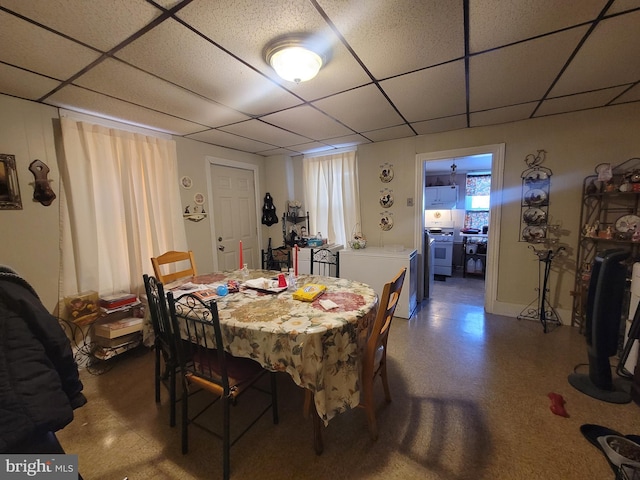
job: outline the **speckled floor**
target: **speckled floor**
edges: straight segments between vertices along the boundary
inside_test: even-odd
[[[231,449],[232,479],[438,479],[451,480],[510,479],[613,479],[614,475],[601,453],[583,438],[578,428],[585,423],[597,423],[627,434],[640,434],[640,407],[634,403],[616,406],[595,400],[571,388],[566,376],[575,370],[585,372],[586,348],[584,338],[573,328],[563,326],[544,334],[540,323],[486,314],[482,309],[483,281],[477,278],[453,279],[436,283],[434,299],[423,302],[413,320],[394,319],[389,349],[393,404],[384,405],[382,389],[378,384],[380,439],[374,444],[369,438],[363,410],[349,411],[332,420],[324,432],[325,452],[318,457],[312,449],[312,424],[302,418],[303,392],[284,374],[279,378],[280,424],[274,426],[266,415]],[[121,480],[221,478],[220,443],[216,438],[196,428],[190,430],[191,452],[181,455],[179,427],[169,428],[166,389],[160,407],[155,404],[153,390],[153,353],[144,351],[116,360],[112,369],[100,376],[81,371],[89,404],[76,411],[75,421],[57,435],[68,453],[78,453],[80,470],[86,480]],[[550,411],[549,392],[563,394],[570,418],[559,417]],[[243,404],[239,404],[231,414],[242,415]]]

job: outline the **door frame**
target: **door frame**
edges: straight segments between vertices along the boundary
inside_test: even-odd
[[[210,225],[212,244],[212,251],[214,271],[219,271],[219,266],[217,254],[218,248],[218,244],[215,225],[215,220],[213,217],[214,208],[213,201],[213,191],[211,169],[214,166],[222,166],[252,171],[254,180],[256,216],[256,229],[258,246],[262,246],[262,238],[260,225],[261,211],[260,200],[259,167],[255,164],[224,159],[210,156],[205,156],[205,164],[208,198],[208,206],[211,220]],[[261,265],[260,258],[254,258],[254,265]],[[259,252],[260,248],[256,250]]]
[[[499,251],[503,181],[505,150],[505,143],[422,153],[416,154],[416,199],[422,199],[418,203],[421,213],[415,217],[415,237],[414,242],[419,252],[423,252],[424,234],[424,211],[425,165],[428,161],[448,159],[483,154],[492,154],[490,206],[490,226],[489,230],[487,256],[485,275],[485,293],[484,308],[489,313],[495,313],[497,298],[497,288],[499,261]],[[425,278],[422,270],[424,262],[420,262],[418,279]]]

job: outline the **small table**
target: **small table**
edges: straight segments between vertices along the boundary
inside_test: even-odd
[[[226,350],[234,356],[252,358],[271,371],[282,371],[290,375],[296,384],[313,392],[315,407],[318,415],[314,416],[315,452],[322,453],[319,419],[323,419],[325,426],[336,415],[360,403],[360,386],[361,354],[376,316],[378,297],[371,287],[359,282],[340,278],[300,275],[297,279],[297,286],[313,283],[327,286],[325,293],[311,302],[295,301],[289,291],[273,294],[241,287],[241,291],[217,298],[220,322]],[[244,282],[240,270],[196,276],[191,282],[213,286],[225,283],[230,279]],[[248,278],[274,278],[279,272],[260,270],[251,270]],[[326,311],[321,305],[320,300],[330,300],[339,306]],[[177,296],[182,293],[179,286],[173,293]]]

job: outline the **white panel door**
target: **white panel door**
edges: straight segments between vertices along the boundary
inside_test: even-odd
[[[254,172],[252,170],[213,164],[211,168],[213,209],[217,246],[218,270],[231,270],[239,268],[239,242],[242,241],[244,263],[248,264],[249,268],[258,268],[259,251],[258,244]]]

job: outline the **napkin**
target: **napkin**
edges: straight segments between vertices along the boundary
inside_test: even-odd
[[[326,310],[330,310],[339,306],[336,303],[329,299],[322,299],[320,300],[319,301],[320,305]]]

